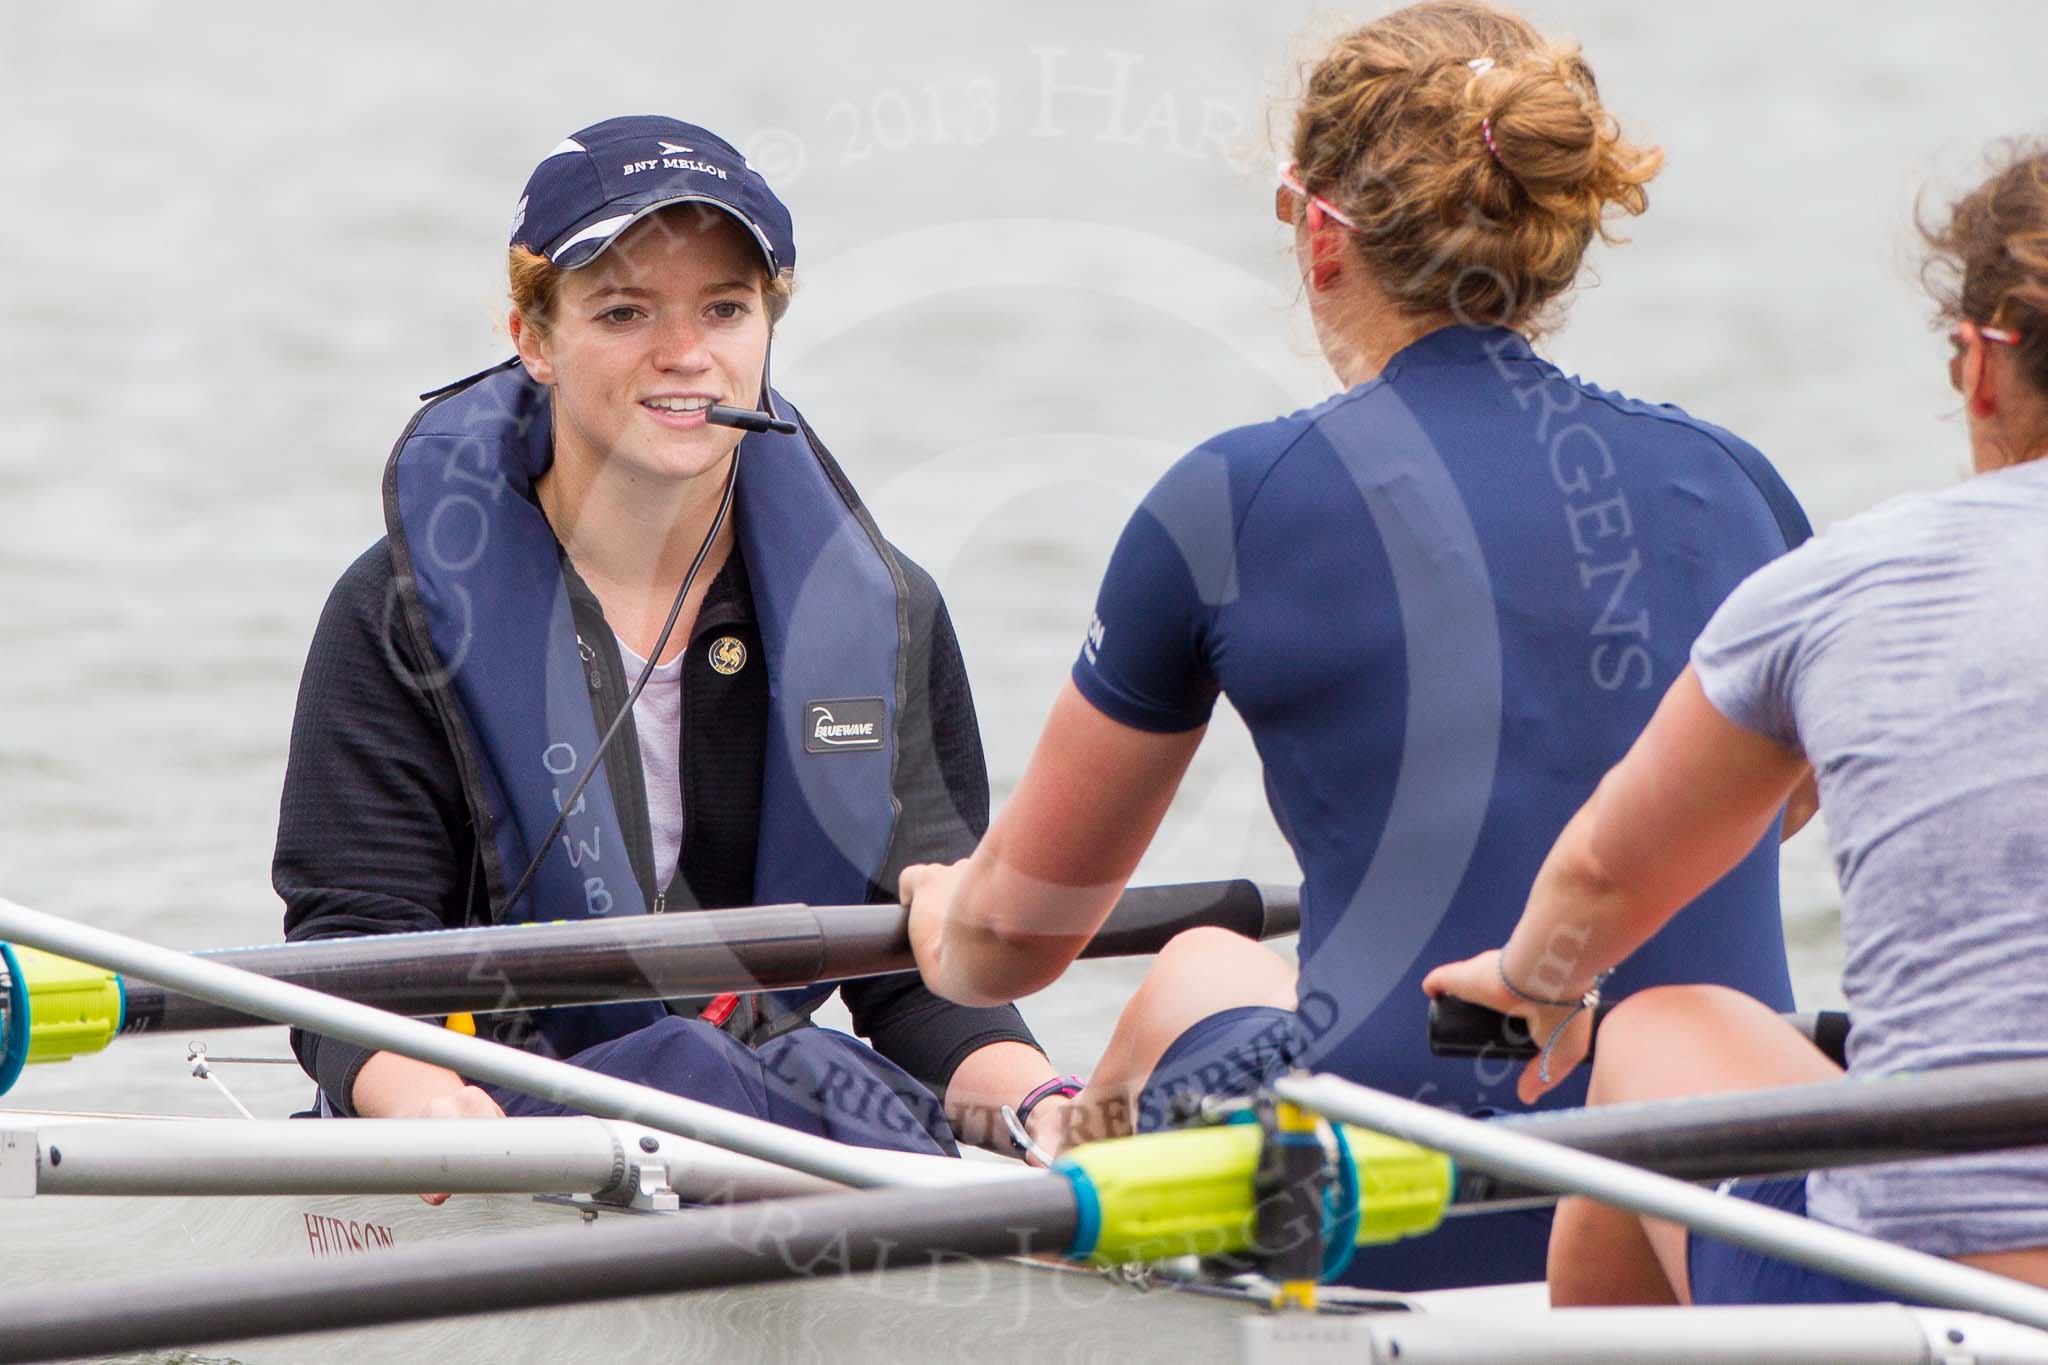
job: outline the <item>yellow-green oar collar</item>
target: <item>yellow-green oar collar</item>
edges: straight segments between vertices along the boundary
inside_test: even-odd
[[[126,1009],[125,988],[118,974],[40,950],[0,943],[0,964],[7,976],[5,1020],[0,1035],[0,1095],[11,1089],[26,1064],[59,1061],[105,1048],[122,1027]]]

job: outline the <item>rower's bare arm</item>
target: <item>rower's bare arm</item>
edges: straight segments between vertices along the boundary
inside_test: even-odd
[[[1040,1050],[1017,1040],[1003,1040],[985,1045],[963,1058],[946,1084],[944,1103],[945,1113],[959,1140],[1010,1156],[1014,1151],[1012,1136],[998,1114],[1002,1105],[1018,1106],[1026,1095],[1058,1074]],[[1069,1101],[1061,1095],[1042,1100],[1029,1115],[1028,1129],[1043,1148],[1056,1149],[1061,1126],[1059,1117]]]
[[[376,1052],[365,1062],[354,1083],[351,1100],[356,1113],[364,1118],[481,1117],[503,1117],[503,1112],[486,1091],[468,1084],[454,1071],[391,1052]]]
[[[392,1052],[382,1051],[372,1054],[359,1071],[351,1092],[351,1102],[358,1116],[366,1118],[503,1118],[503,1111],[485,1090],[467,1083],[454,1071]],[[449,1194],[423,1192],[420,1197],[431,1206],[445,1203]]]
[[[1515,999],[1499,982],[1502,973],[1528,993],[1556,1000],[1575,999],[1748,854],[1766,833],[1807,769],[1803,756],[1729,721],[1708,701],[1690,667],[1681,674],[1634,745],[1566,826],[1537,875],[1521,919],[1497,961],[1494,951],[1431,971],[1422,984],[1429,994],[1449,994],[1528,1018],[1541,1039],[1564,1018],[1564,1011]],[[1519,1087],[1525,1102],[1560,1081],[1583,1054],[1590,1032],[1582,1020],[1558,1047],[1549,1083],[1542,1082],[1533,1061]]]
[[[932,991],[964,1004],[987,1006],[1008,1002],[1047,986],[1063,972],[1107,917],[1161,822],[1205,730],[1166,734],[1137,730],[1102,715],[1068,681],[1062,689],[1022,780],[972,857],[947,867],[929,865],[906,870],[900,883],[919,967]]]

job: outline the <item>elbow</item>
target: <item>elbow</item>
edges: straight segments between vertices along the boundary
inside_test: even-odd
[[[1009,937],[998,950],[1001,972],[999,986],[1002,999],[993,1003],[1006,1004],[1048,988],[1061,977],[1072,959],[1071,954],[1060,953],[1041,938],[1029,939]]]
[[[1003,927],[982,926],[957,930],[953,941],[946,945],[937,971],[928,974],[928,983],[936,994],[962,1005],[985,1008],[999,1007],[1046,988],[1059,978],[1071,958],[1041,934],[1030,934]]]

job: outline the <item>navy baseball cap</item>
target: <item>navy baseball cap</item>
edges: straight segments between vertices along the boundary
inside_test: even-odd
[[[638,220],[670,204],[701,203],[723,210],[749,229],[765,256],[771,275],[794,266],[796,254],[789,212],[734,147],[704,129],[664,116],[633,116],[610,119],[573,133],[540,162],[528,181],[513,220],[511,244],[532,250],[568,270],[587,265]]]

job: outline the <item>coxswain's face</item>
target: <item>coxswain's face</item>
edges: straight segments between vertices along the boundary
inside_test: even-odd
[[[557,460],[597,459],[618,473],[665,481],[687,480],[721,467],[742,433],[706,423],[705,409],[714,402],[742,408],[757,407],[771,328],[763,294],[764,264],[754,239],[723,212],[685,207],[656,214],[632,228],[590,266],[567,273],[546,335],[522,327],[517,336],[521,356],[536,381],[553,387]]]

